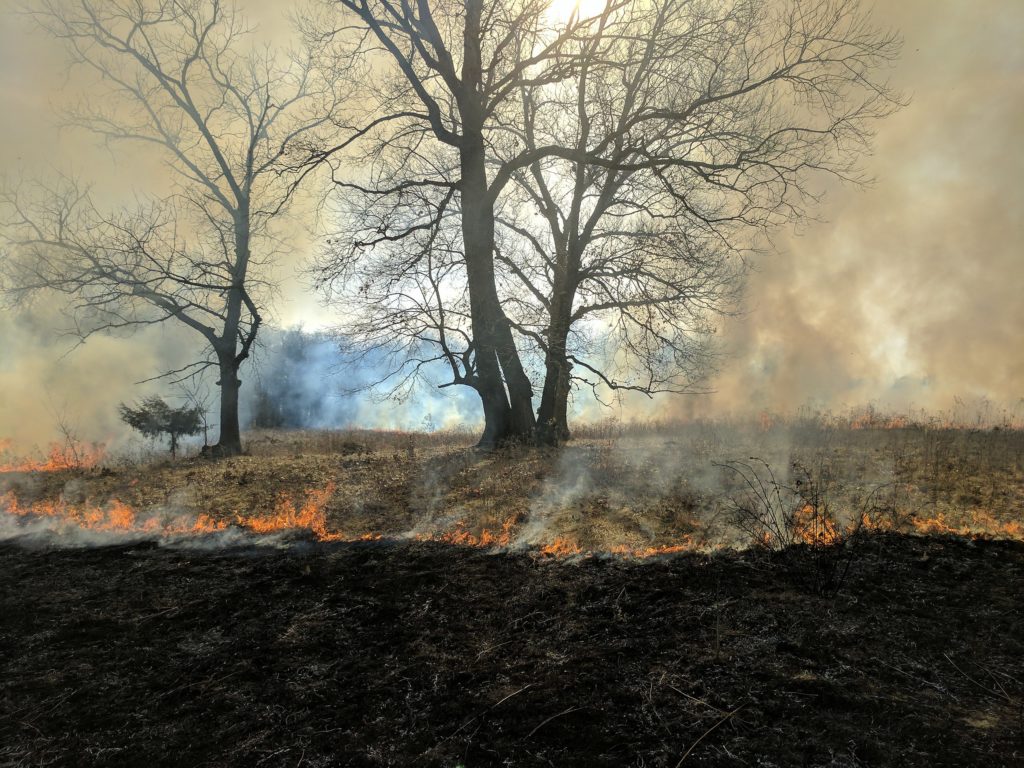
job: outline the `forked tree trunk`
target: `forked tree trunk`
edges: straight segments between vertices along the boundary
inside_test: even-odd
[[[228,292],[223,333],[214,345],[218,356],[220,397],[220,433],[218,443],[212,448],[216,456],[234,456],[242,453],[239,416],[239,391],[241,383],[238,377],[238,371],[247,354],[246,346],[239,354],[238,342],[250,254],[250,224],[247,197],[235,214],[235,262],[232,268],[233,286]],[[259,326],[259,315],[253,318],[250,340],[254,338]]]
[[[481,399],[485,418],[485,427],[479,445],[488,448],[494,447],[505,439],[510,429],[511,409],[505,389],[496,347],[496,292],[494,287],[493,244],[493,230],[488,227],[489,206],[486,201],[486,178],[484,168],[484,150],[482,137],[478,132],[475,136],[467,130],[465,143],[460,152],[462,181],[460,193],[462,201],[462,231],[470,301],[476,380],[476,389]]]
[[[471,316],[478,392],[482,401],[485,419],[484,432],[479,443],[480,447],[491,448],[516,439],[532,440],[535,423],[532,402],[532,388],[521,363],[509,322],[501,307],[497,293],[494,264],[495,226],[493,204],[490,200],[485,166],[486,154],[483,132],[485,113],[481,97],[482,87],[481,53],[480,49],[482,0],[468,0],[464,36],[464,56],[459,107],[462,124],[462,140],[459,148],[461,177],[462,231],[471,309]]]
[[[463,232],[470,299],[477,392],[481,398],[486,425],[480,441],[480,447],[493,448],[514,438],[529,439],[533,430],[532,391],[520,364],[509,324],[499,304],[495,283],[493,255],[493,213],[484,199],[485,193],[468,172],[474,163],[463,163]],[[479,169],[482,177],[483,164],[480,156]]]
[[[531,441],[534,437],[536,422],[533,411],[533,389],[523,367],[513,336],[511,326],[503,310],[498,305],[497,346],[498,358],[505,376],[510,402],[510,424],[505,437],[505,441]]]

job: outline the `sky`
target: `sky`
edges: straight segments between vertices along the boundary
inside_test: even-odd
[[[1019,0],[892,0],[874,5],[875,21],[901,31],[906,47],[890,78],[911,103],[878,126],[874,153],[864,164],[874,183],[866,188],[831,185],[813,223],[773,234],[773,248],[756,259],[743,315],[722,322],[720,337],[724,355],[710,395],[627,401],[616,416],[705,416],[761,410],[791,411],[807,405],[838,410],[870,403],[893,408],[949,409],[956,399],[973,402],[986,397],[1000,408],[1021,411],[1024,394],[1024,184],[1024,46],[1024,3]],[[72,342],[55,334],[61,318],[54,302],[43,302],[24,313],[0,315],[0,436],[38,444],[53,435],[62,412],[90,439],[102,439],[118,429],[115,404],[144,394],[134,383],[182,359],[182,336],[169,326],[128,339],[96,338],[71,352]],[[3,0],[0,32],[0,175],[71,171],[91,180],[110,200],[167,172],[159,163],[141,156],[110,154],[84,136],[59,128],[58,110],[79,98],[60,46],[34,30]],[[297,270],[309,251],[301,246],[289,259],[272,319],[279,326],[328,324],[331,318]],[[266,0],[244,0],[239,4],[270,38],[278,34],[290,4]],[[600,408],[584,407],[586,417],[604,416]]]
[[[871,403],[895,409],[951,410],[956,400],[978,403],[983,398],[1020,414],[1024,387],[1024,300],[1021,289],[1024,272],[1024,150],[1024,47],[1024,3],[1016,1],[901,0],[875,4],[875,19],[902,32],[906,46],[891,81],[911,99],[907,107],[878,126],[874,154],[864,165],[875,181],[867,188],[831,186],[813,224],[775,236],[776,251],[757,259],[757,273],[751,277],[745,315],[724,325],[722,336],[730,355],[713,383],[717,393],[708,398],[689,398],[670,407],[684,413],[717,413],[754,408],[792,411],[803,406],[838,409]]]

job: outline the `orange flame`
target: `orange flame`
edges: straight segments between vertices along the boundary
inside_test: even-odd
[[[850,416],[849,428],[853,430],[878,429],[883,430],[905,429],[914,425],[909,417],[899,414],[882,415],[872,411],[868,411]]]
[[[0,473],[27,472],[48,472],[72,469],[86,469],[94,467],[105,458],[106,452],[104,446],[97,444],[62,444],[54,442],[50,444],[45,458],[15,458],[11,456],[12,439],[0,439],[0,455],[4,460],[0,462]]]
[[[0,497],[0,505],[10,515],[51,519],[84,530],[170,536],[182,536],[207,534],[228,529],[229,523],[201,514],[194,519],[184,515],[165,520],[155,517],[140,519],[134,508],[114,498],[104,505],[86,504],[78,505],[69,503],[63,499],[55,501],[44,500],[25,505],[21,504],[13,493],[9,492]],[[281,495],[271,517],[237,515],[233,523],[260,535],[290,530],[309,530],[321,541],[341,540],[342,534],[328,532],[324,508],[336,489],[333,482],[321,489],[308,492],[304,503],[298,508],[290,496]]]
[[[9,514],[21,517],[30,517],[56,520],[62,524],[85,530],[111,532],[169,535],[193,535],[226,529],[226,523],[214,521],[205,514],[193,520],[183,517],[162,520],[156,517],[140,520],[132,507],[114,498],[104,505],[87,504],[75,505],[63,500],[52,501],[46,500],[24,505],[19,502],[12,492],[0,496],[0,506]]]
[[[612,547],[610,553],[628,558],[645,559],[665,555],[675,554],[696,550],[696,544],[691,536],[687,535],[681,539],[681,544],[653,547],[646,547],[636,548],[623,545]]]
[[[582,549],[578,544],[562,537],[557,537],[555,540],[540,549],[540,554],[545,555],[559,557],[565,557],[582,554]]]
[[[281,494],[270,516],[236,515],[232,521],[217,520],[208,515],[143,518],[129,505],[114,498],[105,504],[73,504],[63,500],[44,500],[22,505],[12,491],[0,496],[0,508],[13,516],[52,519],[64,525],[83,530],[159,536],[199,536],[226,530],[231,525],[262,535],[292,530],[309,530],[319,541],[378,541],[387,537],[380,532],[367,532],[350,536],[328,529],[325,509],[337,486],[332,481],[321,489],[310,491],[300,506],[289,494]],[[472,533],[461,520],[450,531],[419,534],[414,539],[477,548],[503,548],[511,545],[518,516],[514,515],[505,520],[499,530],[483,529],[478,533]],[[624,546],[612,548],[609,552],[618,556],[641,559],[692,550],[695,544],[688,535],[680,544],[657,547],[636,548]],[[570,539],[558,537],[537,550],[542,556],[565,557],[592,554]]]
[[[1024,540],[1024,525],[1017,521],[1002,522],[995,519],[990,513],[980,510],[976,510],[971,515],[969,522],[964,522],[958,525],[948,521],[945,515],[939,513],[935,518],[916,518],[911,521],[917,532],[926,535],[951,535],[974,538],[981,538],[994,536],[1020,540]]]
[[[426,533],[417,534],[414,538],[418,541],[433,541],[464,546],[484,548],[504,547],[509,546],[512,538],[512,530],[518,519],[517,515],[504,520],[500,533],[486,528],[482,529],[479,534],[473,534],[466,527],[465,521],[457,521],[454,530],[440,533]]]
[[[799,539],[804,543],[819,546],[826,546],[838,542],[841,538],[841,533],[835,522],[828,515],[823,513],[810,504],[806,504],[795,512],[793,521],[794,531]]]
[[[54,520],[59,525],[84,530],[158,536],[199,536],[226,530],[231,526],[260,535],[293,530],[308,531],[321,541],[374,541],[387,538],[386,534],[373,531],[350,535],[328,528],[327,507],[336,489],[335,482],[330,482],[322,488],[309,491],[301,501],[288,494],[281,494],[269,515],[236,515],[230,520],[218,520],[208,515],[140,515],[135,508],[117,499],[101,504],[94,503],[74,504],[63,499],[21,503],[12,491],[0,496],[0,509],[11,516]],[[1000,537],[1024,541],[1024,524],[1018,521],[1002,522],[984,510],[973,510],[960,521],[953,521],[940,514],[932,518],[913,518],[911,530],[927,535],[951,535],[975,538]],[[505,520],[499,529],[484,528],[474,532],[461,520],[451,530],[417,534],[414,539],[477,548],[502,548],[511,546],[519,516],[515,515]],[[838,542],[855,530],[855,526],[841,527],[830,516],[820,514],[808,503],[794,513],[794,528],[798,539],[806,544],[827,546]],[[662,546],[640,547],[621,545],[601,550],[608,554],[636,559],[693,551],[697,545],[691,536],[686,536],[673,544]],[[589,556],[597,553],[583,548],[577,541],[560,536],[533,550],[543,557]],[[862,529],[877,532],[898,530],[890,520],[863,515],[860,522]],[[766,532],[762,544],[772,544],[771,535]]]
[[[265,534],[291,530],[310,530],[320,541],[337,541],[343,538],[341,534],[328,532],[325,511],[326,505],[335,492],[336,485],[332,480],[324,488],[307,492],[305,501],[301,507],[297,508],[292,498],[286,494],[280,495],[272,517],[236,516],[237,524],[259,534]]]

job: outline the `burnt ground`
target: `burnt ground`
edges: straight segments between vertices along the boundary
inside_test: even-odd
[[[878,536],[857,543],[852,567],[838,594],[817,594],[806,553],[685,555],[646,563],[590,558],[564,562],[525,554],[497,554],[430,543],[297,544],[289,549],[175,550],[146,543],[85,549],[0,548],[0,764],[110,766],[744,766],[1007,766],[1024,764],[1024,544],[1010,542]]]

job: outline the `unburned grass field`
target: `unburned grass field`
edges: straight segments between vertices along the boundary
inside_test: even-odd
[[[250,433],[248,455],[228,460],[89,461],[93,466],[5,472],[0,569],[0,765],[531,766],[687,766],[1020,765],[1024,757],[1024,542],[1024,437],[1020,432],[916,427],[856,429],[794,424],[755,429],[705,424],[674,428],[591,426],[560,450],[517,449],[478,455],[468,434]],[[753,541],[758,516],[791,512],[795,513]],[[758,508],[754,488],[769,491],[769,503]]]

